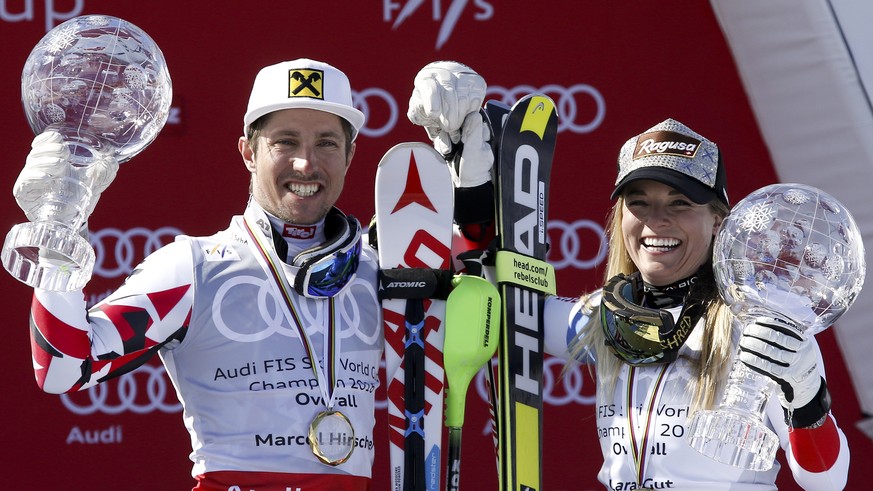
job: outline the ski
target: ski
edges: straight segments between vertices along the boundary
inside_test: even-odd
[[[540,491],[542,487],[541,463],[542,457],[542,441],[543,309],[545,294],[555,294],[555,269],[546,262],[547,244],[547,206],[550,175],[557,133],[557,116],[553,101],[544,95],[529,95],[517,102],[503,120],[495,162],[496,178],[496,218],[498,243],[495,261],[495,276],[502,301],[501,338],[498,349],[498,402],[497,406],[498,456],[500,489],[504,491]],[[492,127],[500,128],[499,121],[492,121]]]
[[[376,225],[377,249],[381,268],[379,294],[383,307],[391,477],[391,489],[395,491],[436,491],[440,489],[443,431],[442,426],[444,375],[442,351],[444,343],[445,303],[451,280],[451,250],[453,211],[453,191],[451,175],[443,157],[428,145],[421,143],[402,143],[390,149],[380,161],[376,175]]]
[[[500,476],[501,472],[499,436],[499,424],[497,410],[499,403],[497,377],[498,379],[498,369],[496,361],[493,357],[487,363],[485,372],[489,409],[497,475]],[[511,108],[504,103],[494,100],[488,100],[483,108],[492,134],[491,145],[495,163],[495,171],[499,160],[499,147],[503,126]],[[493,267],[491,275],[487,275],[488,269],[482,269],[483,276],[487,276],[493,280]],[[493,262],[489,262],[489,266],[493,266]]]

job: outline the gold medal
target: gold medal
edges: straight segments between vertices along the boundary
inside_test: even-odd
[[[309,433],[309,440],[313,453],[319,460],[328,465],[335,466],[342,464],[349,459],[354,449],[355,438],[353,426],[348,418],[339,411],[327,410],[319,413],[310,424]]]

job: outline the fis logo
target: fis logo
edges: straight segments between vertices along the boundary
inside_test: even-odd
[[[323,88],[323,82],[324,80],[323,71],[310,69],[289,70],[289,92],[288,97],[306,97],[320,99],[324,99]]]
[[[233,247],[227,244],[221,243],[209,247],[204,250],[205,258],[206,262],[231,261],[240,260],[239,256]]]
[[[478,21],[488,21],[494,16],[494,7],[489,0],[452,0],[444,15],[442,8],[443,0],[430,0],[430,15],[433,22],[440,22],[440,28],[435,48],[439,50],[450,38],[454,29],[465,10],[468,4],[472,4],[472,10],[473,18]],[[404,2],[389,0],[383,0],[383,22],[389,22],[393,20],[392,29],[395,30],[399,27],[425,4],[427,0],[408,0]]]

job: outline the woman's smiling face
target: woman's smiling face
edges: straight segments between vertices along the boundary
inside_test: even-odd
[[[667,185],[656,181],[644,179],[628,183],[623,191],[622,228],[624,242],[629,255],[646,282],[658,286],[663,286],[693,275],[701,265],[710,260],[711,245],[722,219],[708,204],[700,205],[693,202],[680,192]]]

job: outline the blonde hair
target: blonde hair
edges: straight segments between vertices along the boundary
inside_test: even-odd
[[[713,407],[727,374],[729,361],[734,349],[734,338],[732,325],[733,317],[728,307],[720,298],[715,288],[705,298],[704,328],[701,355],[694,365],[697,372],[691,379],[692,387],[687,388],[694,393],[690,412],[700,409],[708,409]],[[591,350],[596,360],[596,375],[601,390],[614,391],[619,373],[623,363],[606,344],[599,314],[589,316],[588,322],[571,343],[572,360],[583,360]],[[623,212],[624,198],[619,196],[608,217],[607,236],[609,240],[609,247],[604,282],[621,272],[628,275],[638,271],[625,246],[621,227]],[[724,218],[729,212],[728,207],[715,198],[709,205],[712,212]],[[580,302],[586,305],[593,293],[580,296]]]

